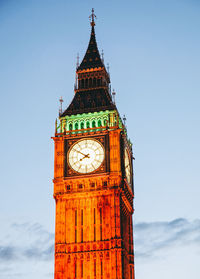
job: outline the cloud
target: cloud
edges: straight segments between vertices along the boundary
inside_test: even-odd
[[[34,264],[41,265],[42,270],[47,273],[53,269],[54,251],[54,234],[46,230],[43,226],[38,223],[30,223],[15,223],[8,225],[3,233],[1,229],[0,240],[0,274],[11,274],[12,272],[8,270],[4,270],[5,266],[14,270],[18,270],[25,274],[24,271],[24,264],[33,268]],[[176,219],[169,222],[150,222],[136,223],[134,226],[134,239],[136,260],[142,260],[149,259],[154,260],[158,257],[163,257],[175,249],[179,249],[179,247],[188,247],[194,246],[200,250],[200,220],[191,221],[181,218],[180,219]],[[48,266],[45,270],[43,266]],[[48,271],[50,265],[50,270]]]
[[[1,236],[0,241],[0,261],[22,261],[20,260],[26,261],[33,260],[48,261],[53,259],[54,247],[54,234],[49,232],[43,228],[44,227],[37,223],[30,224],[29,222],[20,224],[16,223],[10,224]]]
[[[185,247],[194,245],[200,249],[200,220],[196,220],[191,222],[186,219],[180,218],[174,220],[170,222],[159,222],[143,223],[139,223],[135,224],[135,254],[136,258],[147,258],[151,257],[151,258],[155,257],[159,254],[160,255],[165,255],[165,253],[171,249],[179,247]]]
[[[4,261],[13,260],[15,257],[15,249],[13,247],[9,246],[0,246],[0,260],[6,260]]]

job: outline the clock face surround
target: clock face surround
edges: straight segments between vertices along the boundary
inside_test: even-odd
[[[125,163],[124,161],[125,167],[125,173],[127,181],[130,186],[131,182],[131,165],[129,155],[126,147],[125,150],[124,159]]]
[[[68,163],[71,168],[75,171],[79,173],[85,174],[90,173],[98,169],[104,161],[105,153],[103,145],[98,141],[94,139],[83,139],[74,143],[71,147],[68,152]]]

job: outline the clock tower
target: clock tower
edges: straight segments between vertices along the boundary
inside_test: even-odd
[[[54,176],[54,196],[56,204],[55,247],[55,279],[130,279],[134,279],[133,230],[132,218],[133,210],[133,200],[134,194],[133,189],[132,146],[127,137],[127,131],[111,95],[110,88],[110,77],[98,50],[95,35],[95,16],[92,10],[91,21],[91,34],[88,47],[81,64],[77,65],[76,74],[75,94],[69,106],[59,116],[59,123],[56,122],[54,141],[55,145]]]

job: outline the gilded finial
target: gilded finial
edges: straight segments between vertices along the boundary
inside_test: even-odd
[[[89,18],[91,22],[90,21],[91,26],[95,26],[95,21],[93,20],[97,17],[96,16],[94,13],[94,8],[92,8],[92,13],[89,17]]]

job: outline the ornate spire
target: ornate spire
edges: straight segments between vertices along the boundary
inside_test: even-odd
[[[89,44],[87,50],[83,59],[79,66],[77,62],[76,77],[75,94],[73,99],[71,103],[68,107],[62,114],[60,117],[63,117],[67,115],[72,115],[92,112],[96,112],[108,110],[113,110],[117,108],[112,100],[110,88],[110,78],[103,61],[103,57],[100,56],[96,41],[94,28],[95,24],[94,20],[96,17],[92,8],[92,13],[90,17],[91,21],[91,34]]]
[[[94,9],[92,9],[92,13],[89,18],[90,18],[91,22],[91,34],[90,39],[86,53],[80,65],[77,70],[79,71],[80,70],[96,68],[102,67],[103,69],[104,65],[100,56],[96,41],[95,32],[94,25],[95,27],[95,22],[94,20],[96,17],[94,13]]]

